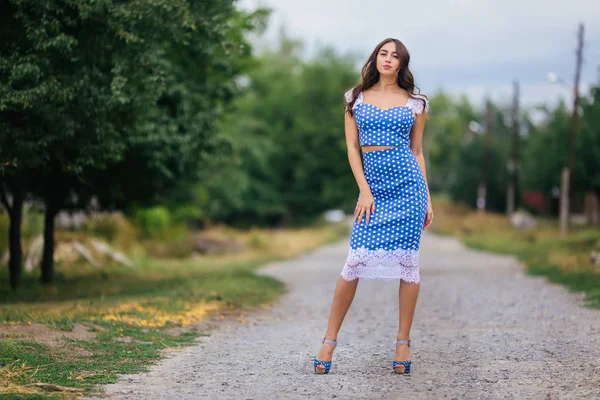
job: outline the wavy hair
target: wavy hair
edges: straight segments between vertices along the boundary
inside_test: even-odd
[[[405,45],[400,40],[392,38],[387,38],[378,44],[373,51],[362,69],[361,78],[360,82],[353,87],[350,101],[346,102],[346,110],[350,115],[354,115],[352,108],[358,97],[361,92],[370,88],[376,84],[380,78],[380,74],[377,68],[377,56],[384,45],[390,42],[394,42],[396,46],[396,51],[399,56],[401,66],[398,72],[397,83],[399,87],[407,91],[410,96],[417,98],[423,101],[425,108],[427,96],[420,94],[420,88],[415,86],[413,75],[409,68],[410,55]]]

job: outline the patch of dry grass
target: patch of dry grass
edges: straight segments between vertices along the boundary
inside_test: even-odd
[[[0,366],[0,395],[10,395],[14,398],[19,398],[16,396],[26,396],[39,395],[43,392],[33,386],[16,383],[21,381],[28,380],[29,377],[35,375],[37,368],[27,365],[19,360],[16,360],[5,366]]]
[[[169,325],[181,326],[184,327],[201,320],[210,313],[222,309],[223,305],[221,301],[182,302],[182,305],[175,310],[166,310],[157,305],[161,303],[159,299],[153,299],[152,302],[133,300],[122,302],[115,306],[105,310],[101,316],[102,321],[115,321],[126,324],[130,326],[143,327],[163,327]],[[165,302],[170,301],[167,299],[161,299]]]

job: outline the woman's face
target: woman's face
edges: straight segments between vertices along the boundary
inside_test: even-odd
[[[377,56],[377,69],[381,75],[386,75],[393,76],[397,75],[400,68],[400,58],[396,50],[396,44],[393,42],[388,42],[381,48]]]

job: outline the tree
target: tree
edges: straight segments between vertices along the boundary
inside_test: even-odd
[[[537,125],[532,125],[524,145],[521,171],[523,188],[529,190],[537,190],[547,195],[551,193],[553,188],[560,186],[561,169],[568,163],[568,154],[569,138],[568,134],[569,130],[570,114],[565,104],[562,102],[554,109],[545,108],[541,109],[546,113],[546,119]]]
[[[300,44],[284,36],[277,50],[265,53],[260,60],[260,65],[249,73],[249,87],[247,93],[234,104],[238,107],[224,123],[224,129],[232,145],[235,164],[219,173],[219,179],[227,177],[233,185],[213,181],[208,202],[209,210],[228,222],[283,224],[299,223],[314,217],[328,208],[346,206],[356,201],[358,191],[348,164],[343,124],[344,112],[343,93],[355,83],[357,75],[351,58],[338,55],[331,49],[325,48],[312,60],[304,61],[297,55]],[[237,196],[229,196],[231,190],[236,190]]]
[[[163,204],[172,209],[184,209],[182,217],[199,218],[206,215],[205,202],[207,187],[221,168],[226,168],[231,162],[231,144],[228,138],[222,134],[219,124],[241,90],[239,78],[254,62],[251,46],[246,39],[247,33],[264,30],[268,11],[264,9],[247,12],[238,11],[231,0],[215,0],[193,3],[188,14],[193,29],[187,32],[184,41],[164,43],[161,58],[165,80],[165,88],[155,105],[150,109],[144,123],[139,127],[145,134],[129,142],[124,158],[103,171],[94,171],[91,180],[101,202],[105,207],[130,210],[136,207]]]
[[[453,200],[474,206],[476,204],[479,182],[486,181],[486,209],[500,211],[505,208],[504,198],[506,185],[509,138],[509,129],[505,121],[505,110],[492,103],[489,132],[489,143],[487,151],[483,132],[472,132],[469,127],[471,120],[483,125],[486,119],[484,113],[476,110],[464,96],[454,100],[442,92],[431,97],[431,114],[424,131],[424,150],[427,163],[428,181],[431,191],[448,193]]]
[[[461,180],[471,180],[463,175],[457,175],[458,169],[463,157],[462,152],[467,141],[472,134],[468,132],[469,121],[481,121],[481,116],[474,108],[465,96],[454,100],[444,93],[440,92],[431,97],[431,112],[426,123],[423,139],[425,156],[427,164],[428,182],[431,192],[449,192]],[[473,196],[476,192],[475,186],[475,192],[465,189]],[[478,180],[474,175],[472,179]]]
[[[583,104],[583,111],[576,149],[576,167],[574,173],[574,188],[581,190],[590,190],[600,196],[600,94],[600,86],[596,86],[591,89],[591,95],[589,99],[584,99]]]
[[[176,42],[183,31],[190,28],[186,22],[187,2],[163,0],[123,2],[111,1],[49,1],[3,1],[3,14],[9,22],[5,28],[6,38],[0,46],[0,73],[3,82],[0,94],[3,134],[0,140],[3,164],[8,166],[4,171],[3,181],[12,194],[13,203],[22,197],[24,183],[41,176],[46,177],[45,185],[35,188],[35,193],[43,196],[46,204],[46,221],[52,221],[71,189],[61,184],[64,174],[82,175],[86,169],[100,168],[121,158],[127,141],[141,133],[137,126],[140,119],[155,102],[162,89],[159,59],[159,45],[167,36]],[[45,243],[43,267],[52,267],[53,241]],[[13,204],[9,211],[16,236],[19,229],[18,204]],[[20,267],[20,252],[11,246],[11,273]],[[43,281],[52,280],[51,270],[42,272]],[[46,239],[52,235],[53,224],[47,224]],[[18,278],[12,284],[18,286]]]

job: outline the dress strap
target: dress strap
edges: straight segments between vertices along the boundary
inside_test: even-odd
[[[356,101],[353,106],[353,109],[357,107],[358,105],[363,103],[363,92],[361,91],[358,96]]]
[[[352,108],[354,110],[359,104],[363,103],[363,94],[361,90]],[[344,96],[347,103],[350,103],[352,100],[352,90],[354,89],[351,89],[346,92],[345,92]]]
[[[421,95],[411,95],[407,102],[406,106],[410,108],[414,113],[415,115],[419,115],[423,113],[423,111],[428,112],[430,111],[429,100],[428,102],[427,98]]]

